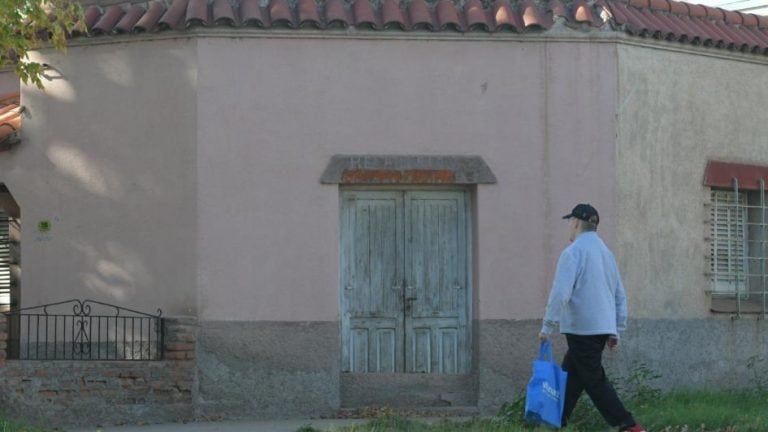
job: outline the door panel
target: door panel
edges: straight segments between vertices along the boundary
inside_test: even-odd
[[[465,191],[343,191],[341,245],[342,371],[354,372],[468,373],[470,354],[468,325],[467,248],[467,229]]]
[[[342,194],[342,255],[341,259],[342,309],[342,370],[353,372],[392,372],[402,370],[403,352],[403,321],[402,260],[404,243],[402,218],[403,200],[401,192],[351,191]]]
[[[406,371],[425,373],[467,373],[469,364],[469,352],[467,328],[467,274],[465,193],[461,192],[405,192],[405,220],[406,242],[405,259],[406,289],[405,296]],[[415,341],[407,343],[411,336]]]

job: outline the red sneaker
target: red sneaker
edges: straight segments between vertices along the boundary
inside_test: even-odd
[[[639,425],[635,425],[633,426],[621,429],[621,432],[647,432],[647,431],[643,426]]]

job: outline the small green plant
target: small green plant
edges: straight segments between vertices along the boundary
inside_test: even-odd
[[[510,403],[508,402],[504,403],[499,409],[497,413],[497,418],[507,423],[517,425],[524,425],[525,403],[525,394],[521,391],[517,398]]]
[[[569,420],[569,426],[578,431],[587,431],[592,432],[604,430],[608,425],[607,424],[586,393],[585,392],[579,400]]]
[[[628,375],[610,380],[612,385],[622,400],[635,405],[646,405],[658,399],[662,393],[660,389],[651,384],[663,376],[658,373],[642,362],[635,362],[630,366]]]

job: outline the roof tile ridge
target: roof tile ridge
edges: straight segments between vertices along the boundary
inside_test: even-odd
[[[466,28],[465,21],[466,21],[463,10],[459,9],[452,0],[439,0],[436,5],[435,9],[436,17],[439,23],[439,29],[442,30],[451,29],[455,31],[463,32]]]
[[[215,25],[222,25],[234,27],[240,26],[239,7],[233,7],[229,0],[213,0],[211,8],[212,20]]]
[[[321,29],[325,27],[324,10],[323,6],[314,0],[298,0],[293,6],[294,9],[297,16],[299,28],[310,28]]]
[[[408,15],[408,19],[412,30],[425,30],[434,31],[439,28],[436,17],[436,4],[430,4],[424,0],[411,0],[406,7],[406,11]]]
[[[647,9],[655,13],[663,13],[678,17],[685,17],[693,19],[702,19],[715,22],[722,22],[729,26],[742,26],[755,27],[759,26],[759,15],[735,11],[726,10],[722,8],[702,5],[696,3],[678,0],[605,0],[609,3],[623,3],[639,9]],[[685,10],[684,14],[681,10]],[[695,12],[700,11],[704,13]]]

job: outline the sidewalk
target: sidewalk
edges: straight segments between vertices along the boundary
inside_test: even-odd
[[[310,426],[323,431],[333,431],[346,426],[368,423],[371,419],[296,419],[294,420],[275,420],[261,421],[251,420],[208,422],[174,423],[139,426],[115,426],[99,428],[95,427],[85,428],[69,429],[68,432],[296,432],[300,427]],[[445,420],[458,421],[467,421],[472,417],[428,417],[424,418],[420,417],[416,420],[428,423],[432,423]]]
[[[99,431],[108,432],[294,432],[305,426],[310,426],[325,431],[329,431],[356,424],[363,424],[369,421],[365,419],[300,419],[298,420],[281,420],[259,421],[251,420],[208,422],[173,423],[138,426],[114,426],[99,428],[95,427],[85,428],[69,429],[68,432],[95,432]]]

